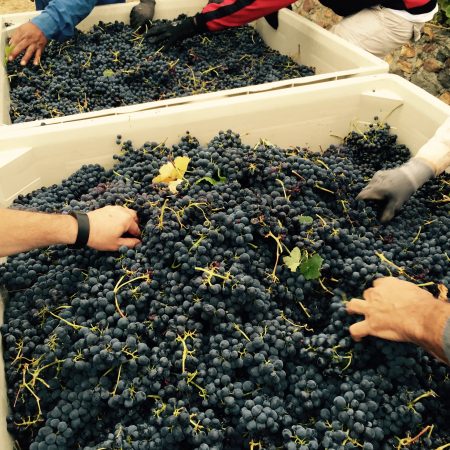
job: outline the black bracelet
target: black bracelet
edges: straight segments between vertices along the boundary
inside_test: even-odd
[[[70,245],[71,248],[79,249],[85,247],[87,244],[89,239],[90,229],[89,218],[87,214],[83,212],[73,211],[68,214],[72,216],[77,220],[78,225],[78,229],[77,236],[76,240],[74,244]]]

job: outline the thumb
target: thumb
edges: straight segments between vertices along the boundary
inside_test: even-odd
[[[385,196],[385,195],[382,191],[378,189],[374,189],[368,186],[362,190],[357,196],[356,199],[359,200],[382,200]]]
[[[366,320],[364,320],[354,324],[349,327],[349,331],[353,339],[358,342],[362,340],[362,338],[368,335],[369,335],[369,328]]]
[[[394,216],[396,212],[399,208],[402,205],[399,205],[396,199],[390,199],[386,206],[385,207],[380,220],[383,223],[389,222]]]
[[[138,245],[141,241],[139,239],[133,238],[119,238],[117,242],[118,246],[125,246],[129,248],[133,248]]]

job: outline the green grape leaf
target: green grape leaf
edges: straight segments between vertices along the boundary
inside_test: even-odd
[[[320,277],[320,272],[323,262],[323,258],[319,254],[315,254],[301,263],[300,268],[301,273],[303,274],[306,280],[311,280],[316,279]]]
[[[219,168],[217,172],[218,176],[218,180],[215,180],[214,178],[207,176],[205,176],[196,181],[195,184],[198,184],[203,181],[207,181],[209,183],[214,186],[215,185],[221,183],[223,183],[227,181],[226,177],[222,177],[220,174],[220,170]]]
[[[13,47],[9,45],[6,45],[5,48],[5,53],[4,62],[6,66],[8,59],[13,50]]]
[[[313,223],[313,218],[310,216],[305,216],[301,215],[297,217],[297,218],[301,224],[309,225]]]
[[[196,181],[195,184],[199,184],[200,182],[205,181],[209,183],[214,186],[215,185],[221,182],[216,180],[215,180],[211,177],[205,176]]]
[[[107,77],[111,77],[115,75],[115,72],[111,69],[105,69],[103,72],[103,76]]]
[[[289,256],[285,256],[283,259],[284,264],[293,272],[295,272],[300,264],[301,264],[302,257],[300,249],[296,247],[290,252]]]

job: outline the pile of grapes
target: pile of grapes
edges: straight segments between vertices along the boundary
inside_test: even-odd
[[[21,67],[19,59],[7,65],[11,91],[10,117],[13,123],[44,119],[153,101],[236,88],[269,82],[314,75],[314,69],[303,65],[299,65],[289,58],[267,47],[257,32],[249,26],[230,29],[219,33],[205,34],[188,39],[167,50],[161,50],[161,45],[150,44],[145,36],[134,34],[130,26],[117,23],[101,23],[87,34],[77,33],[75,38],[64,43],[53,41],[47,46],[40,66]]]
[[[450,235],[449,205],[444,201],[449,192],[448,174],[428,182],[389,225],[379,225],[377,205],[354,200],[376,170],[395,167],[410,158],[408,149],[398,144],[386,125],[375,123],[363,134],[351,132],[341,146],[332,146],[319,155],[300,148],[282,149],[263,139],[257,146],[248,146],[232,131],[220,132],[205,146],[188,133],[172,148],[153,141],[135,149],[129,141],[123,142],[112,171],[96,165],[85,166],[61,183],[18,198],[13,207],[45,211],[90,210],[115,203],[137,210],[143,235],[140,246],[111,253],[57,246],[11,257],[0,269],[0,281],[9,293],[2,330],[10,407],[8,427],[22,449],[38,450],[81,449],[261,450],[354,449],[445,449],[450,441],[450,382],[448,369],[415,345],[392,343],[370,337],[356,344],[347,331],[354,319],[345,312],[345,301],[360,294],[377,277],[393,274],[421,284],[437,295],[439,285],[450,286],[448,263]]]

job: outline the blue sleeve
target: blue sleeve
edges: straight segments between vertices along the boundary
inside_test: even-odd
[[[32,23],[39,27],[48,39],[53,39],[61,41],[71,38],[74,34],[74,30],[77,24],[87,17],[92,10],[96,6],[97,0],[51,0],[44,10],[42,11],[40,15],[32,19]]]
[[[446,324],[444,331],[443,340],[443,348],[448,361],[450,362],[450,319],[449,319]]]

